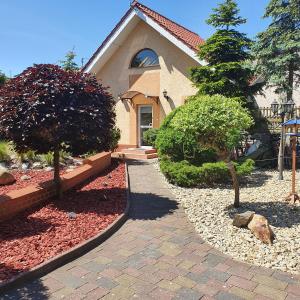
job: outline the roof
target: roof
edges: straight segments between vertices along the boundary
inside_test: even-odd
[[[289,120],[282,124],[282,125],[286,127],[291,126],[295,126],[299,127],[300,125],[300,119],[293,119]]]
[[[132,4],[133,9],[135,7],[139,9],[139,10],[143,12],[153,20],[156,22],[169,32],[175,37],[183,42],[192,49],[196,51],[198,50],[198,46],[204,43],[205,42],[197,33],[193,32],[171,20],[155,11],[140,3],[136,1]]]
[[[130,9],[128,10],[115,27],[102,43],[85,65],[82,70],[86,70],[87,68],[94,60],[98,55],[105,47],[122,26],[129,17],[134,10],[143,14],[152,20],[179,41],[181,42],[195,53],[198,51],[198,46],[206,42],[199,35],[193,32],[173,21],[135,0],[131,5]]]

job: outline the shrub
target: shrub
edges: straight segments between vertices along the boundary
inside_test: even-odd
[[[171,124],[173,119],[179,111],[183,108],[181,106],[173,111],[166,117],[159,130],[156,140],[155,145],[158,151],[159,156],[168,156],[171,160],[176,161],[180,161],[185,160],[191,163],[196,165],[200,165],[206,162],[212,162],[216,161],[216,156],[215,152],[211,149],[200,147],[200,145],[196,138],[196,136],[180,130],[172,128]]]
[[[160,166],[161,170],[168,180],[170,182],[179,186],[186,187],[193,187],[198,186],[202,184],[212,186],[215,184],[225,183],[229,183],[231,179],[229,171],[226,163],[222,161],[218,162],[210,163],[205,163],[201,166],[197,166],[193,165],[186,161],[176,162],[170,161],[167,157],[163,157],[160,161]],[[235,166],[238,176],[241,178],[251,174],[254,168],[254,160],[248,159],[244,162],[239,164],[235,162]]]
[[[120,139],[121,135],[120,129],[116,127],[112,129],[111,139],[110,146],[110,150],[113,151],[118,147],[118,143]]]
[[[156,140],[159,130],[160,129],[155,128],[151,128],[153,129],[150,129],[144,132],[143,137],[143,139],[147,145],[154,147],[156,147],[155,144]]]
[[[7,161],[11,160],[11,157],[14,152],[13,145],[9,142],[4,141],[0,141],[0,161],[6,162]]]

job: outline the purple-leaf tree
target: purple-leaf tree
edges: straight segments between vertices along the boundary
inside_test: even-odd
[[[8,81],[0,90],[0,131],[4,132],[6,137],[14,142],[17,150],[21,152],[31,149],[39,153],[54,152],[54,179],[57,189],[57,193],[61,198],[61,182],[59,174],[59,150],[65,150],[75,155],[83,154],[89,151],[105,151],[110,149],[111,141],[114,133],[115,121],[114,100],[107,88],[98,83],[94,76],[80,71],[65,71],[59,66],[48,64],[39,64],[27,69],[18,76]]]

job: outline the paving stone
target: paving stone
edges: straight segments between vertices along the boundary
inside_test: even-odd
[[[172,281],[165,280],[161,280],[158,284],[159,287],[173,292],[178,290],[183,286],[181,286],[178,284]]]
[[[219,281],[226,282],[230,276],[228,273],[217,271],[213,269],[209,269],[205,271],[202,274],[207,277],[210,278],[211,278],[215,279]]]
[[[194,287],[197,283],[189,278],[183,276],[179,276],[177,277],[172,281],[180,285],[181,286],[186,288],[190,288],[190,289]]]
[[[242,300],[244,299],[240,297],[231,293],[222,291],[218,293],[215,297],[215,299],[220,300]]]
[[[234,286],[229,289],[229,292],[237,296],[243,298],[241,299],[251,300],[255,299],[256,295],[256,294],[248,290],[243,289],[236,286]]]
[[[300,284],[289,284],[286,290],[286,291],[295,295],[299,296],[300,299]]]
[[[227,259],[221,256],[209,253],[205,258],[205,261],[204,259],[203,264],[208,266],[210,267],[214,267],[218,265],[218,264],[223,262]]]
[[[287,283],[293,284],[297,284],[300,282],[292,276],[292,275],[281,272],[275,271],[272,276],[273,278],[274,276],[274,278]]]
[[[118,283],[106,277],[102,277],[96,280],[96,284],[101,287],[109,290],[117,286],[118,284]]]
[[[261,295],[266,297],[270,297],[272,299],[278,300],[282,300],[286,298],[287,294],[286,292],[278,289],[273,288],[269,286],[263,284],[259,284],[254,290],[253,292],[254,292]]]
[[[82,266],[84,269],[95,272],[100,272],[106,269],[107,268],[106,265],[98,263],[99,262],[93,261],[91,261],[87,263]]]
[[[237,287],[239,287],[246,290],[252,291],[258,284],[258,283],[245,279],[241,277],[235,276],[231,276],[226,283],[227,284],[233,285]]]
[[[254,281],[260,284],[262,284],[279,290],[283,290],[287,287],[288,283],[284,282],[283,282],[272,277],[270,277],[263,275],[256,275],[251,279]]]
[[[204,295],[197,291],[190,289],[185,288],[181,288],[181,289],[177,291],[174,298],[172,299],[189,300],[197,300],[201,299]]]
[[[190,272],[185,276],[187,277],[193,281],[194,281],[198,283],[207,283],[209,279],[209,277],[208,276],[203,274],[204,273],[194,273]]]
[[[99,287],[95,289],[87,294],[85,299],[90,300],[94,300],[101,299],[101,298],[109,293],[109,291],[103,288]]]
[[[176,293],[168,291],[160,288],[156,288],[156,289],[152,291],[149,295],[150,296],[154,299],[165,300],[170,300],[174,299]]]

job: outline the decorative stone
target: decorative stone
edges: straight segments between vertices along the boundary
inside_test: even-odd
[[[1,167],[0,170],[0,185],[8,185],[14,183],[16,180],[14,176],[10,173],[9,173],[7,169]]]
[[[253,234],[264,243],[267,244],[272,244],[274,238],[274,234],[271,228],[270,228],[268,220],[263,216],[261,215],[255,214],[252,219],[248,225],[248,227]]]
[[[75,219],[76,217],[77,216],[75,212],[70,212],[69,211],[68,216],[70,219]]]
[[[256,212],[250,211],[246,211],[246,212],[238,214],[235,215],[233,221],[233,225],[240,228],[242,227],[246,227],[252,219],[255,213]]]
[[[41,169],[42,168],[42,164],[39,162],[34,162],[32,165],[32,169]]]
[[[53,167],[47,166],[49,167],[45,167],[44,170],[47,172],[53,171]]]
[[[21,167],[23,171],[24,170],[27,170],[29,168],[29,164],[27,163],[22,163]]]
[[[20,178],[21,180],[26,181],[31,179],[31,176],[27,175],[22,175]]]

